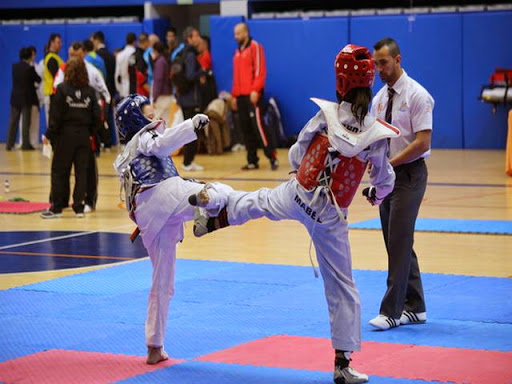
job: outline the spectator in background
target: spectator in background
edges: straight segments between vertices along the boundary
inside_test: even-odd
[[[211,55],[209,49],[209,38],[205,36],[201,36],[201,40],[198,46],[198,61],[201,67],[205,74],[205,82],[200,82],[201,100],[201,111],[205,111],[210,102],[217,98],[218,94],[212,69],[212,60]]]
[[[138,93],[145,96],[149,96],[150,89],[148,82],[148,66],[143,57],[145,51],[149,46],[149,39],[147,33],[144,32],[139,35],[138,41],[138,45],[134,53],[129,60],[129,64],[130,90],[130,94]]]
[[[266,66],[264,52],[262,45],[251,38],[247,24],[242,22],[237,24],[234,29],[234,37],[239,46],[234,55],[233,62],[233,70],[232,103],[236,103],[240,125],[242,129],[247,151],[247,163],[241,170],[251,170],[259,168],[257,152],[258,145],[261,140],[265,155],[270,160],[271,170],[277,170],[278,164],[276,149],[276,138],[275,133],[269,132],[263,121],[262,115],[263,97],[266,75]]]
[[[174,27],[170,27],[166,32],[166,38],[167,48],[170,55],[171,55],[178,46],[177,32],[175,28]]]
[[[130,32],[126,37],[126,44],[125,48],[118,53],[116,57],[115,76],[115,86],[120,98],[124,98],[130,94],[130,86],[129,63],[130,59],[135,52],[136,51],[135,46],[136,37],[135,34]]]
[[[45,48],[44,66],[43,73],[43,83],[44,103],[46,118],[46,123],[48,128],[49,117],[50,101],[54,91],[53,86],[55,77],[60,67],[64,62],[58,54],[62,46],[62,40],[59,34],[54,33],[50,35],[48,42]]]
[[[148,36],[149,44],[148,48],[144,51],[143,56],[145,62],[147,66],[147,82],[149,86],[150,91],[153,85],[153,69],[152,56],[153,48],[156,43],[160,41],[158,36],[156,34],[152,34]],[[150,93],[151,95],[151,90]]]
[[[106,48],[105,44],[105,40],[103,32],[98,31],[93,34],[92,39],[93,45],[96,52],[98,56],[102,58],[104,62],[106,71],[106,75],[105,79],[107,87],[112,98],[116,95],[115,78],[115,73],[116,59],[113,54],[109,52]]]
[[[7,136],[6,150],[9,151],[13,149],[16,137],[16,133],[20,122],[20,117],[22,117],[22,150],[33,150],[35,149],[30,143],[31,108],[34,103],[38,104],[37,97],[35,90],[35,83],[39,83],[41,79],[37,74],[31,62],[33,55],[30,49],[25,47],[20,49],[19,54],[20,61],[12,65],[12,88],[10,100],[11,109],[10,113],[8,137]]]
[[[115,70],[116,60],[113,54],[106,49],[104,35],[102,31],[98,31],[93,34],[92,39],[95,51],[104,61],[106,69],[106,76],[105,81],[109,92],[111,96],[111,102],[107,104],[107,121],[108,129],[104,130],[103,135],[100,134],[100,139],[104,148],[108,150],[112,145],[112,134],[116,132],[114,122],[114,101],[116,96],[115,77]]]
[[[212,69],[212,60],[210,52],[210,42],[208,37],[206,36],[201,36],[201,38],[200,42],[198,46],[198,61],[201,66],[203,70],[207,71]]]
[[[153,48],[152,57],[154,65],[153,91],[153,102],[155,110],[155,118],[163,118],[166,122],[166,126],[170,126],[169,121],[169,113],[173,102],[172,89],[170,82],[170,69],[167,50],[165,44],[161,42],[156,42]]]
[[[99,122],[99,110],[94,89],[89,86],[89,80],[84,60],[79,57],[73,57],[68,61],[65,72],[64,82],[58,86],[52,103],[49,126],[45,135],[45,143],[50,142],[54,150],[51,173],[51,208],[41,214],[41,218],[48,219],[60,217],[63,209],[68,206],[70,170],[73,164],[75,175],[75,185],[73,195],[73,210],[78,218],[84,217],[84,203],[87,185],[87,171],[91,150],[90,143],[95,134],[95,129]]]
[[[177,86],[177,101],[182,110],[183,114],[185,120],[192,117],[201,111],[201,102],[199,85],[201,80],[203,83],[206,79],[197,59],[197,49],[201,42],[199,32],[196,28],[189,26],[184,30],[183,37],[185,43],[183,50],[179,53],[183,55],[183,72],[189,85],[186,90],[181,90]],[[202,171],[204,168],[194,162],[198,144],[197,139],[184,146],[184,161],[181,169],[188,171]]]
[[[79,58],[84,61],[86,69],[88,76],[89,84],[94,90],[98,92],[101,97],[105,99],[107,103],[111,103],[111,97],[109,93],[105,82],[100,72],[95,66],[84,60],[85,56],[85,53],[82,42],[73,42],[68,51],[69,57],[75,57]],[[67,63],[63,63],[59,71],[55,77],[54,84],[54,88],[56,91],[57,86],[63,82],[64,80]]]
[[[103,109],[100,109],[100,115],[99,124],[94,131],[91,142],[91,150],[89,158],[89,164],[87,170],[87,187],[86,191],[84,212],[87,213],[95,210],[98,194],[98,174],[96,156],[99,152],[98,143],[98,137],[100,141],[102,136],[105,135],[104,131],[108,126],[104,120],[105,113]],[[74,42],[69,49],[68,54],[70,58],[77,58],[84,61],[90,86],[96,91],[96,97],[99,105],[103,106],[111,102],[110,95],[103,79],[98,69],[84,59],[85,54],[82,43],[78,42]],[[64,75],[67,65],[65,62],[61,67],[55,81],[55,88],[64,81]],[[69,185],[67,185],[67,194],[69,197]]]
[[[107,75],[106,72],[106,66],[104,61],[102,57],[97,54],[94,50],[94,46],[91,40],[88,39],[83,41],[83,46],[85,55],[84,60],[88,62],[98,69],[103,77],[106,82]]]
[[[41,81],[34,83],[33,91],[31,97],[31,121],[29,130],[30,132],[30,142],[33,147],[37,147],[40,139],[40,125],[39,121],[40,113],[40,97],[38,93],[40,87]],[[34,45],[27,47],[31,52],[31,58],[29,63],[33,66],[35,71],[42,80],[42,74],[39,74],[37,67],[36,59],[37,51]]]

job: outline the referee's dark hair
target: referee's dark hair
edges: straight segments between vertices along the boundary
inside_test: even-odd
[[[376,51],[381,49],[382,47],[387,46],[389,50],[390,55],[395,58],[396,57],[401,54],[399,47],[397,43],[394,39],[390,38],[386,38],[379,40],[373,47]]]

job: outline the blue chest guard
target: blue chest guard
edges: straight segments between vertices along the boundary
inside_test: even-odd
[[[160,158],[155,156],[146,156],[139,153],[130,163],[130,167],[134,180],[141,185],[153,185],[171,177],[179,176],[177,169],[171,157]]]

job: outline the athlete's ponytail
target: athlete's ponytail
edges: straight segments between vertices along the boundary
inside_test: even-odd
[[[340,102],[345,101],[352,104],[351,109],[352,113],[358,122],[359,124],[363,125],[364,119],[368,113],[369,107],[372,97],[372,92],[371,88],[363,87],[365,88],[353,88],[346,94],[344,98],[339,97],[341,96],[337,92],[338,99]]]

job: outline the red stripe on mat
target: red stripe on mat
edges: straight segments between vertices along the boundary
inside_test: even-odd
[[[0,213],[27,213],[38,212],[43,211],[51,207],[49,203],[32,202],[10,201],[5,201],[0,203]]]
[[[370,375],[431,381],[450,382],[469,384],[512,383],[512,352],[506,352],[400,344],[373,342],[363,342],[362,351],[353,355],[353,366],[360,371]],[[260,366],[290,369],[298,369],[331,372],[333,368],[333,351],[330,339],[281,335],[261,339],[207,355],[197,359],[202,361]]]
[[[104,383],[122,380],[138,375],[143,374],[180,363],[182,360],[170,359],[157,365],[145,365],[145,357],[93,352],[58,350],[48,350],[0,363],[0,381],[7,383],[46,383],[50,384],[71,383],[82,383],[87,384]]]

